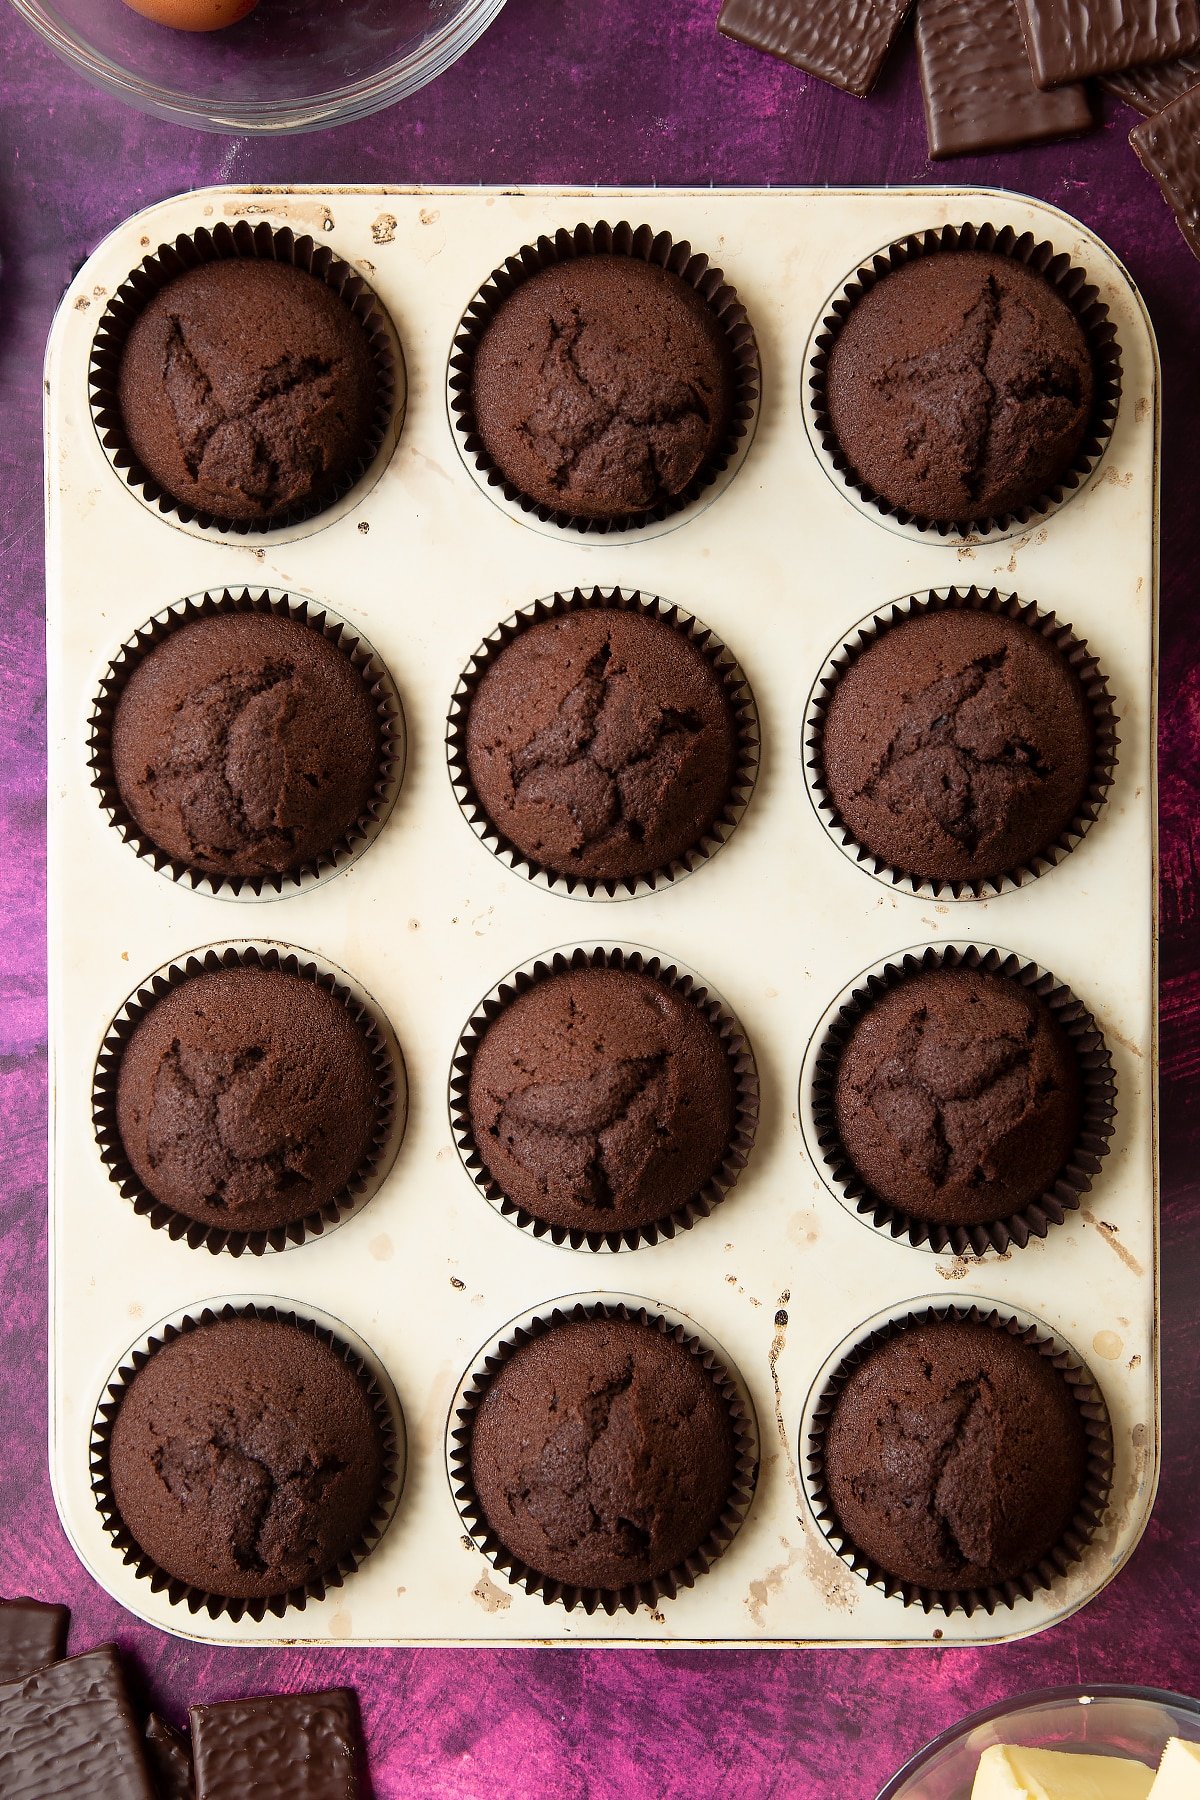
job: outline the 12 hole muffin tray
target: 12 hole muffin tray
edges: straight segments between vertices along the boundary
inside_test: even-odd
[[[1038,1630],[1078,1608],[1118,1571],[1146,1526],[1158,1470],[1154,725],[1156,671],[1158,376],[1154,337],[1135,287],[1104,245],[1062,211],[997,191],[379,190],[205,190],[156,205],[118,227],[75,276],[54,323],[46,362],[51,1128],[51,1468],[60,1517],[82,1562],[125,1607],[165,1629],[222,1643],[735,1644],[992,1642]],[[111,1376],[158,1326],[235,1299],[275,1304],[330,1325],[357,1348],[402,1410],[406,1468],[396,1513],[359,1568],[322,1599],[259,1619],[193,1612],[135,1573],[104,1529],[88,1465],[93,1426]],[[509,1324],[572,1298],[630,1300],[684,1321],[731,1366],[757,1419],[760,1472],[742,1529],[695,1586],[636,1610],[570,1610],[510,1583],[473,1542],[448,1477],[448,1422],[473,1365]],[[1115,424],[1096,466],[1057,509],[1005,530],[939,535],[882,512],[848,487],[824,447],[807,371],[833,298],[881,249],[913,232],[967,224],[1029,232],[1086,271],[1115,323],[1123,373]],[[1082,1558],[1048,1588],[996,1611],[930,1611],[867,1584],[825,1538],[808,1495],[807,1436],[822,1370],[885,1317],[972,1302],[1040,1323],[1087,1362],[1107,1401],[1116,1455],[1109,1510]],[[831,656],[897,600],[952,588],[996,589],[1068,622],[1105,671],[1118,721],[1115,774],[1097,820],[1054,867],[975,898],[894,880],[845,850],[806,774],[812,693]],[[222,530],[159,508],[125,479],[93,418],[88,384],[98,320],[133,268],[177,236],[243,220],[312,236],[370,283],[398,342],[393,413],[371,465],[329,510],[272,531]],[[403,1059],[395,1161],[318,1236],[237,1256],[160,1228],[122,1194],[92,1127],[97,1058],[109,1025],[156,971],[231,945],[298,954],[371,1003],[393,1033]],[[929,946],[1000,951],[1051,972],[1092,1012],[1113,1061],[1117,1100],[1110,1147],[1081,1203],[1041,1235],[978,1255],[914,1244],[859,1211],[822,1162],[813,1090],[814,1034],[864,974]],[[715,481],[666,519],[602,535],[526,510],[482,476],[455,423],[453,341],[473,296],[523,245],[600,221],[652,227],[706,255],[736,289],[756,338],[762,386]],[[89,766],[89,739],[107,665],[149,621],[185,600],[226,591],[303,601],[362,636],[395,684],[402,764],[357,857],[262,894],[176,879],[116,828]],[[695,976],[741,1024],[757,1070],[758,1122],[744,1170],[708,1214],[636,1248],[556,1242],[513,1221],[475,1183],[453,1108],[454,1063],[470,1016],[513,970],[596,946],[638,953]],[[536,874],[478,826],[447,763],[447,719],[476,651],[521,608],[594,587],[659,599],[716,633],[753,696],[745,784],[712,856],[612,895]]]

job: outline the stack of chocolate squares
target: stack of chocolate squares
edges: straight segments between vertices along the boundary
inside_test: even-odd
[[[723,0],[718,27],[732,38],[775,55],[857,96],[869,94],[911,14],[914,18],[930,154],[934,159],[998,150],[1084,132],[1095,122],[1087,84],[1091,77],[1146,116],[1130,136],[1133,147],[1164,193],[1192,250],[1200,256],[1200,0],[997,0]]]
[[[132,1702],[117,1649],[109,1644],[66,1659],[67,1609],[24,1599],[0,1602],[0,1794],[7,1800],[246,1800],[359,1800],[363,1747],[354,1696],[347,1690],[262,1697],[190,1708],[190,1735],[152,1714],[143,1722]]]

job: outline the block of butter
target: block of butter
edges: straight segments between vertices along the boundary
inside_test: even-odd
[[[1151,1800],[1200,1800],[1200,1744],[1186,1742],[1173,1737],[1166,1745],[1155,1782],[1151,1791]]]
[[[1142,1763],[1124,1758],[1050,1751],[994,1744],[982,1754],[972,1790],[971,1800],[1148,1800],[1156,1772]]]

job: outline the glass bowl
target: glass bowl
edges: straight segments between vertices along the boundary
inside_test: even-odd
[[[244,20],[216,33],[181,32],[150,22],[118,0],[12,0],[15,7],[56,51],[92,80],[134,106],[177,123],[230,134],[294,132],[325,127],[365,116],[409,96],[449,68],[497,17],[505,0],[262,0]]]
[[[1071,1752],[1119,1754],[1156,1766],[1170,1736],[1200,1743],[1200,1701],[1164,1691],[1132,1686],[1098,1685],[1040,1691],[1015,1698],[976,1713],[942,1734],[915,1755],[882,1789],[877,1800],[968,1800],[982,1751],[996,1743]]]

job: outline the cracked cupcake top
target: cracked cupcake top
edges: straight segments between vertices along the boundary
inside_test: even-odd
[[[1082,1085],[1078,1061],[1068,1036],[1044,1001],[1013,978],[961,967],[926,970],[899,980],[872,1001],[853,1028],[840,1054],[834,1086],[836,1121],[842,1148],[864,1182],[876,1195],[920,1221],[967,1225],[1008,1218],[1050,1188],[1072,1154],[1081,1125]]]
[[[371,1153],[379,1123],[380,1097],[371,1045],[363,1028],[340,999],[306,977],[279,970],[234,967],[188,977],[167,991],[137,1024],[122,1053],[117,1079],[116,1110],[122,1148],[139,1181],[153,1197],[188,1218],[233,1233],[273,1230],[319,1211],[344,1189]]]
[[[1082,685],[1061,651],[1038,630],[1006,615],[966,608],[910,615],[869,643],[838,679],[826,711],[820,755],[826,791],[850,835],[888,866],[921,881],[993,881],[1028,864],[1061,840],[1081,812],[1091,781],[1095,741],[1093,715]]]
[[[172,1577],[219,1597],[246,1598],[278,1596],[332,1572],[363,1538],[379,1498],[387,1464],[379,1419],[365,1383],[331,1346],[296,1324],[253,1318],[237,1318],[202,1324],[156,1349],[124,1390],[112,1430],[109,1460],[112,1494],[121,1520],[146,1556]]]
[[[514,1351],[494,1375],[473,1419],[469,1450],[472,1482],[487,1524],[506,1550],[536,1571],[572,1587],[616,1590],[665,1574],[703,1545],[719,1522],[734,1485],[737,1445],[729,1410],[713,1376],[685,1344],[637,1320],[595,1318],[559,1323]]]
[[[533,862],[559,875],[596,879],[630,879],[668,866],[705,840],[728,802],[737,767],[737,730],[723,677],[683,630],[644,614],[599,606],[571,611],[524,628],[496,657],[471,698],[466,727],[466,760],[478,802],[500,834]]]
[[[352,661],[319,631],[292,618],[256,613],[231,613],[190,620],[168,633],[133,671],[115,709],[111,751],[113,773],[122,801],[144,835],[175,861],[216,876],[252,876],[293,871],[334,850],[365,814],[379,778],[381,732],[377,707]]]
[[[484,333],[474,358],[470,389],[478,433],[495,466],[523,495],[551,509],[601,521],[644,512],[681,494],[721,448],[731,420],[734,386],[731,355],[720,323],[703,298],[681,277],[638,259],[619,255],[593,255],[550,265],[524,281],[500,304]]]
[[[1073,311],[1044,277],[1010,257],[975,250],[928,254],[890,271],[856,301],[829,351],[825,398],[834,434],[859,479],[893,506],[937,523],[965,525],[1017,511],[1046,495],[1070,468],[1088,431],[1096,381],[1086,336]]]
[[[736,1107],[734,1070],[716,1029],[693,1001],[648,975],[604,967],[565,971],[537,982],[505,1007],[488,1026],[472,1057],[467,1102],[475,1146],[490,1176],[507,1198],[547,1225],[580,1232],[619,1233],[665,1219],[699,1193],[719,1171],[733,1135]]]
[[[369,440],[375,401],[375,378],[371,348],[361,323],[333,290],[318,278],[287,264],[239,257],[201,265],[176,278],[155,294],[129,331],[118,373],[118,403],[130,447],[145,469],[170,497],[202,512],[239,521],[271,522],[334,491]]]
[[[946,1319],[908,1326],[867,1353],[840,1391],[824,1435],[825,1480],[833,1510],[846,1536],[881,1570],[903,1581],[937,1589],[959,1590],[1005,1583],[1033,1570],[1067,1533],[1085,1492],[1088,1440],[1082,1416],[1063,1377],[1037,1348],[987,1324]]]

